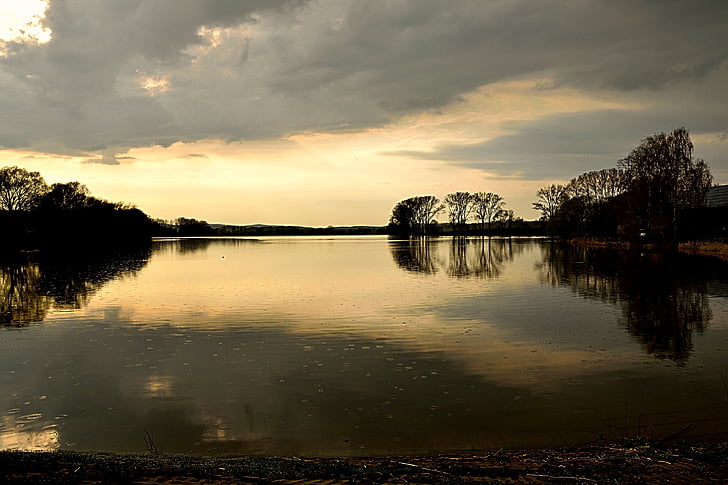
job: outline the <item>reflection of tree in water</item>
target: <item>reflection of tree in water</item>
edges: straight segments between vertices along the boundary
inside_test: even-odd
[[[206,250],[209,247],[213,240],[208,238],[171,238],[169,239],[162,239],[154,241],[153,249],[154,253],[171,253],[183,255],[188,254],[192,254]]]
[[[447,272],[449,276],[460,278],[466,277],[489,278],[495,278],[501,274],[504,264],[513,260],[516,255],[522,253],[525,245],[513,243],[512,239],[494,239],[481,237],[472,239],[460,238],[452,238],[450,249],[450,259]]]
[[[27,322],[43,320],[49,306],[49,301],[41,296],[38,284],[40,277],[40,270],[37,264],[13,260],[0,262],[0,325],[21,325]]]
[[[693,347],[692,337],[693,331],[702,332],[710,322],[711,314],[707,290],[707,280],[719,273],[728,276],[725,265],[710,259],[676,254],[642,254],[603,249],[556,245],[544,245],[543,263],[540,267],[542,281],[553,286],[568,286],[582,296],[620,305],[622,309],[621,323],[629,333],[639,339],[647,352],[661,358],[668,358],[678,363],[686,361]]]
[[[393,258],[400,268],[413,272],[428,274],[434,274],[443,269],[450,277],[461,278],[473,277],[482,278],[494,278],[501,274],[504,263],[512,261],[515,255],[523,252],[525,245],[515,243],[510,239],[470,238],[437,239],[423,238],[414,238],[406,241],[396,241],[389,245]],[[444,244],[449,244],[448,256],[443,258],[438,249]]]
[[[418,273],[430,274],[434,274],[439,271],[440,261],[436,246],[440,240],[421,237],[413,237],[408,240],[402,241],[394,241],[390,246],[393,258],[399,267],[405,270]]]
[[[61,309],[77,309],[86,305],[90,296],[109,281],[123,275],[134,274],[145,266],[151,253],[149,247],[126,252],[79,254],[36,254],[25,257],[17,257],[0,261],[0,325],[11,326],[21,326],[28,323],[42,321],[51,307]]]
[[[236,238],[171,238],[156,240],[153,246],[154,253],[171,253],[183,255],[187,255],[207,251],[213,243],[217,246],[222,246],[226,247],[235,246],[246,244],[260,244],[262,241],[256,239]]]

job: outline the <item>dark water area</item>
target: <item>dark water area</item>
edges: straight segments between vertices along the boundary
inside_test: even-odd
[[[601,439],[644,438],[728,439],[728,265],[717,259],[570,247],[535,239],[440,239],[401,241],[378,237],[180,239],[158,240],[149,248],[101,255],[29,254],[0,261],[0,449],[64,449],[143,452],[149,449],[190,454],[367,455],[427,453],[522,447],[579,445]]]

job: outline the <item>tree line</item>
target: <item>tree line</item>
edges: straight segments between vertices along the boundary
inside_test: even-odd
[[[686,129],[682,126],[669,133],[659,133],[647,137],[625,157],[617,162],[616,167],[583,173],[565,184],[553,184],[538,190],[534,209],[541,211],[541,220],[547,221],[550,233],[564,236],[593,236],[618,239],[634,242],[648,242],[660,245],[672,245],[683,239],[699,237],[701,233],[694,220],[706,220],[707,195],[713,180],[708,164],[702,159],[693,157],[693,144]]]
[[[513,211],[505,208],[506,203],[501,195],[491,192],[481,192],[473,193],[460,191],[447,194],[442,201],[433,195],[423,195],[410,197],[399,202],[393,207],[387,230],[389,234],[405,236],[450,233],[456,235],[479,234],[491,234],[497,231],[512,232],[516,230],[521,233],[535,231],[534,224],[524,223],[523,219],[515,216]],[[443,213],[447,215],[449,223],[445,225],[438,224],[437,216]],[[470,220],[475,224],[467,224]]]
[[[181,217],[170,221],[153,219],[132,204],[123,202],[112,202],[93,196],[85,185],[77,182],[47,184],[40,173],[15,166],[0,167],[0,226],[3,236],[0,240],[0,247],[22,249],[34,248],[77,247],[87,249],[97,242],[103,242],[105,246],[126,246],[150,241],[152,236],[186,236],[215,235],[206,221]]]
[[[58,246],[64,249],[75,247],[87,249],[95,242],[103,242],[105,246],[125,246],[150,241],[153,236],[170,237],[292,235],[331,235],[382,234],[386,228],[363,226],[314,228],[299,226],[247,226],[211,225],[205,220],[183,217],[168,220],[151,218],[132,204],[121,202],[110,202],[91,195],[87,187],[77,182],[47,184],[40,173],[31,171],[15,166],[0,167],[0,248],[28,249],[37,248],[51,249]]]
[[[16,166],[0,167],[0,223],[4,236],[1,243],[4,247],[33,248],[48,246],[81,245],[88,246],[98,240],[121,244],[149,240],[154,230],[155,224],[145,213],[131,204],[120,202],[112,202],[90,195],[88,188],[79,182],[56,183],[48,185],[39,172],[29,171]]]

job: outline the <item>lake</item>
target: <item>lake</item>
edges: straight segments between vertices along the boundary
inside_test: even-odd
[[[141,452],[154,451],[195,454],[358,455],[413,454],[521,447],[547,447],[624,439],[728,439],[728,264],[716,259],[575,248],[537,239],[440,239],[401,241],[364,237],[155,240],[150,247],[126,252],[75,256],[34,253],[0,260],[0,448],[31,450],[67,449]]]

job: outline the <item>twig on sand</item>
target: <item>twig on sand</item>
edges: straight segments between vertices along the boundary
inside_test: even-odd
[[[419,469],[428,472],[437,473],[445,475],[451,475],[450,473],[443,471],[440,470],[423,467],[415,464],[404,462],[399,461],[395,461],[394,463]]]
[[[157,446],[152,435],[148,430],[144,429],[145,437],[144,437],[148,453],[158,454],[162,452]]]
[[[556,480],[571,480],[579,482],[584,481],[597,483],[597,481],[592,479],[583,477],[565,476],[557,476],[538,474],[526,474],[526,476],[537,478],[540,478]]]

